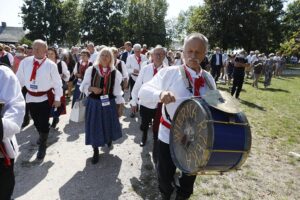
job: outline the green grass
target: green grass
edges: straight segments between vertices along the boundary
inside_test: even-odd
[[[252,80],[248,79],[243,86],[243,90],[240,95],[241,100],[240,100],[242,109],[250,122],[252,133],[262,136],[271,138],[279,141],[281,147],[289,149],[293,149],[300,143],[300,139],[299,135],[300,131],[300,77],[294,77],[272,78],[272,85],[265,90],[261,81],[259,84],[259,89],[254,88],[251,86]],[[219,89],[228,91],[228,87],[220,84]],[[300,150],[298,146],[298,151]]]

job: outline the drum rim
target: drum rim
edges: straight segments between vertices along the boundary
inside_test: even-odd
[[[179,113],[179,109],[191,101],[195,102],[206,115],[204,118],[207,120],[212,117],[211,113],[209,109],[204,107],[208,107],[207,103],[203,100],[203,99],[195,97],[186,100],[181,103],[176,110],[174,115],[173,120],[174,121]],[[171,157],[173,161],[175,166],[183,172],[189,174],[194,174],[199,172],[203,170],[203,168],[199,168],[195,171],[188,171],[182,167],[175,155],[174,149],[173,146],[173,142],[171,142],[173,139],[173,131],[174,125],[173,123],[171,124],[170,133],[169,146]],[[207,149],[205,149],[203,154],[205,163],[207,164],[210,159],[212,153],[211,150],[213,146],[214,142],[214,128],[212,123],[211,122],[207,122],[207,128],[209,133],[210,130],[212,134],[208,134],[207,139]],[[202,166],[205,167],[205,165]]]
[[[246,161],[250,153],[252,144],[252,136],[250,126],[248,120],[246,116],[243,112],[239,112],[241,113],[238,113],[239,117],[246,123],[249,125],[245,126],[245,134],[249,137],[246,137],[245,146],[245,153],[243,153],[240,159],[237,163],[237,164],[233,166],[230,170],[239,170],[241,167]]]

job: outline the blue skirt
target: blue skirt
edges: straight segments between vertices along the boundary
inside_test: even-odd
[[[85,123],[86,140],[85,141],[86,145],[91,145],[95,147],[103,146],[111,141],[114,141],[122,137],[122,132],[121,127],[118,116],[116,106],[115,99],[110,99],[110,106],[102,106],[100,99],[94,99],[88,96],[86,108]]]

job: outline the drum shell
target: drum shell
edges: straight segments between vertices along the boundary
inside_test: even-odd
[[[185,173],[192,173],[213,171],[218,172],[224,172],[235,169],[239,169],[240,167],[245,161],[250,151],[251,145],[251,134],[249,125],[245,115],[242,113],[230,114],[214,108],[210,106],[203,100],[199,98],[193,98],[182,103],[175,112],[174,119],[180,114],[180,106],[184,106],[188,102],[192,101],[200,107],[201,113],[207,121],[207,129],[209,133],[206,144],[204,148],[206,153],[204,154],[201,166],[197,166],[197,170],[195,169],[192,171],[186,168],[179,160],[174,149],[175,144],[172,143],[172,137],[173,123],[172,125],[170,139],[170,149],[172,158],[176,166]]]

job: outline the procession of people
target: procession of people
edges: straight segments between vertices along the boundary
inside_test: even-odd
[[[111,149],[114,141],[122,138],[122,127],[119,119],[123,114],[124,104],[129,103],[132,118],[140,113],[140,132],[140,144],[141,148],[148,144],[148,130],[152,126],[153,150],[153,160],[157,169],[158,185],[163,199],[170,199],[174,189],[177,200],[188,199],[192,195],[196,176],[183,173],[179,179],[179,185],[174,185],[174,175],[176,171],[176,166],[172,159],[169,146],[170,130],[175,111],[185,98],[194,97],[202,97],[211,89],[215,90],[223,79],[230,87],[231,95],[239,99],[243,84],[248,75],[253,77],[253,87],[259,88],[258,81],[264,72],[264,87],[268,87],[271,83],[272,75],[281,76],[285,61],[283,55],[271,53],[268,57],[256,51],[250,53],[248,57],[244,50],[227,54],[221,52],[221,48],[216,47],[214,53],[209,56],[209,46],[208,39],[200,33],[194,33],[186,36],[182,49],[175,51],[169,50],[158,44],[154,47],[147,49],[147,45],[133,44],[129,41],[124,43],[125,51],[115,47],[99,46],[89,43],[84,47],[72,47],[71,50],[49,47],[45,41],[38,39],[33,42],[32,47],[21,45],[10,52],[4,50],[5,45],[0,44],[0,79],[5,81],[0,86],[0,104],[3,100],[2,120],[0,118],[0,138],[3,142],[0,153],[1,179],[8,183],[6,187],[0,187],[0,200],[10,199],[14,185],[13,164],[17,151],[17,144],[14,135],[29,124],[31,117],[38,134],[38,150],[36,158],[41,161],[45,158],[47,150],[47,142],[50,128],[55,128],[59,122],[59,116],[66,113],[66,106],[71,100],[71,108],[83,95],[86,99],[85,106],[85,145],[90,145],[93,151],[91,162],[96,165],[99,161],[99,147],[106,146]],[[130,99],[125,98],[125,93],[129,93]],[[49,119],[53,117],[51,125]]]

